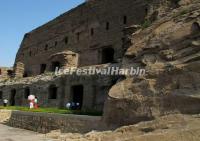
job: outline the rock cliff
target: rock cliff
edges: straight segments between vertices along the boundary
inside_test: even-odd
[[[112,87],[109,93],[109,96],[106,102],[104,112],[104,120],[107,124],[114,125],[126,125],[138,122],[142,120],[148,120],[171,113],[193,114],[200,112],[200,83],[199,85],[200,77],[200,1],[191,1],[183,0],[179,2],[179,6],[170,11],[166,12],[165,16],[161,17],[157,17],[157,20],[153,21],[149,19],[144,24],[127,28],[125,33],[128,33],[125,44],[126,51],[122,63],[122,68],[138,67],[143,68],[146,70],[145,76],[137,76],[133,77],[127,76]]]

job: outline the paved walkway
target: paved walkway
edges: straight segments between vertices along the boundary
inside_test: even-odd
[[[50,139],[45,139],[45,135],[43,134],[36,133],[31,131],[15,128],[0,124],[0,141],[54,141]]]

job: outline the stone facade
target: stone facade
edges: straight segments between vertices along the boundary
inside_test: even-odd
[[[40,27],[26,34],[25,35],[20,48],[17,54],[15,65],[15,71],[17,75],[33,76],[38,75],[42,73],[55,70],[55,67],[76,67],[100,64],[111,62],[115,62],[122,58],[124,51],[122,47],[123,30],[124,28],[133,24],[138,24],[144,21],[144,17],[146,16],[147,12],[147,5],[145,1],[135,0],[124,0],[126,1],[116,0],[113,3],[113,0],[95,0],[93,1],[86,2],[75,8],[61,15],[55,19]],[[25,74],[20,74],[19,72],[23,73]]]
[[[6,84],[6,86],[2,83],[0,87],[0,91],[2,94],[0,101],[3,105],[3,99],[9,99],[9,105],[14,106],[14,105],[19,106],[28,106],[28,95],[32,94],[37,96],[39,101],[39,105],[42,107],[57,107],[61,108],[65,107],[66,103],[74,101],[79,102],[82,110],[89,110],[102,111],[103,109],[104,102],[106,98],[107,94],[115,79],[109,76],[105,77],[101,76],[85,76],[67,75],[57,76],[51,75],[53,76],[43,76],[32,78],[26,78],[12,82]]]

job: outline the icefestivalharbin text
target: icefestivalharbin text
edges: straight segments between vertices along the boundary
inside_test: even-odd
[[[61,74],[70,75],[74,75],[72,74],[81,75],[120,75],[137,76],[141,76],[145,75],[146,72],[145,69],[142,69],[138,67],[136,68],[132,67],[128,69],[122,69],[119,67],[113,67],[101,68],[91,67],[87,68],[83,68],[69,67],[71,68],[62,69],[56,68],[55,75],[63,75]]]

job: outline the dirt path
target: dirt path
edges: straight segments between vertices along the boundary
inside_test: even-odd
[[[47,139],[46,140],[45,135],[36,133],[31,131],[15,128],[0,124],[0,141],[53,141],[55,140]]]

